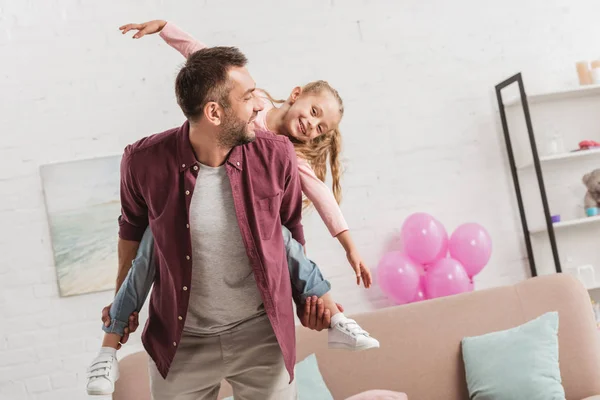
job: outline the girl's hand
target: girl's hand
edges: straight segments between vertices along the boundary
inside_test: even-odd
[[[131,24],[127,24],[118,28],[122,31],[122,34],[125,34],[131,30],[137,30],[137,33],[133,35],[133,39],[138,39],[148,34],[154,34],[159,32],[163,29],[167,22],[163,20],[155,20],[137,24],[133,23]]]
[[[359,252],[352,252],[346,254],[348,260],[350,264],[354,270],[356,274],[357,285],[361,285],[360,284],[361,277],[365,288],[369,288],[372,283],[372,279],[370,269],[367,267],[358,253]]]

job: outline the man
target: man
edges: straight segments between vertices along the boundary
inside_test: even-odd
[[[253,132],[252,121],[261,107],[253,95],[255,84],[247,70],[245,56],[235,48],[215,47],[196,52],[189,58],[176,79],[177,101],[188,121],[181,127],[145,138],[127,147],[123,156],[121,175],[122,212],[119,235],[119,284],[123,280],[135,255],[144,232],[149,224],[154,235],[158,263],[143,342],[151,358],[150,368],[151,390],[154,399],[216,399],[223,378],[231,383],[236,399],[291,399],[296,397],[293,369],[295,362],[295,338],[291,288],[280,224],[286,226],[298,242],[304,244],[301,216],[302,201],[295,154],[291,143],[285,138]]]

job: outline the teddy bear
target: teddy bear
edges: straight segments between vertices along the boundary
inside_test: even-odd
[[[596,209],[600,207],[600,169],[596,169],[584,175],[582,179],[583,183],[587,187],[587,191],[584,200],[584,204],[586,211],[592,209]]]

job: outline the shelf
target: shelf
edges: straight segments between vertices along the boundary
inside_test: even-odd
[[[546,163],[556,161],[574,159],[596,155],[600,155],[600,149],[596,148],[595,149],[583,150],[546,156],[540,157],[540,163]],[[527,164],[518,168],[520,169],[524,169],[528,168],[533,167],[533,162]]]
[[[573,88],[557,91],[541,93],[531,95],[527,95],[528,104],[532,104],[555,101],[588,97],[593,96],[600,96],[600,85],[596,84],[592,85],[581,86]],[[521,100],[519,96],[517,98],[504,102],[505,107],[511,107],[521,105]]]
[[[593,217],[588,217],[574,220],[558,222],[553,224],[554,229],[555,231],[563,229],[563,228],[579,226],[586,226],[591,224],[600,223],[600,216],[595,216]],[[530,231],[531,234],[537,234],[542,233],[547,231],[546,226],[531,230]]]

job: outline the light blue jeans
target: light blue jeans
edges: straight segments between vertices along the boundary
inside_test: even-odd
[[[156,265],[156,260],[154,256],[154,239],[149,226],[145,232],[141,241],[135,258],[125,280],[116,295],[110,310],[111,325],[107,327],[103,325],[103,330],[108,333],[124,334],[124,330],[128,325],[129,316],[134,312],[140,311],[149,293],[154,280]],[[308,297],[314,296],[321,297],[330,290],[331,285],[323,276],[317,265],[306,257],[303,246],[292,237],[291,233],[286,227],[282,226],[282,231],[292,286],[292,295],[296,304],[303,304]]]

